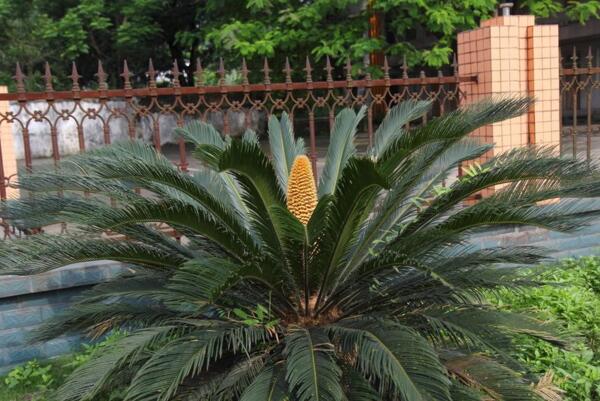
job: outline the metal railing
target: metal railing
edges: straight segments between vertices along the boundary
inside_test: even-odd
[[[110,144],[116,138],[127,137],[133,139],[145,135],[138,125],[144,125],[156,149],[161,151],[164,143],[165,128],[161,124],[161,118],[168,118],[179,127],[192,118],[215,122],[225,134],[236,134],[235,129],[255,128],[259,130],[269,114],[285,111],[290,115],[298,133],[306,136],[312,161],[316,168],[319,150],[319,131],[328,132],[333,123],[335,114],[343,107],[367,106],[366,125],[363,130],[364,141],[371,143],[379,118],[384,111],[395,104],[408,99],[431,100],[434,104],[434,115],[456,107],[462,98],[458,83],[475,81],[476,77],[459,77],[455,64],[451,75],[426,76],[422,70],[417,77],[409,77],[406,62],[393,72],[386,58],[381,69],[381,78],[373,79],[367,74],[358,79],[353,78],[349,61],[345,66],[345,79],[334,79],[335,70],[328,58],[325,62],[323,80],[312,81],[313,68],[308,58],[302,72],[304,79],[300,82],[291,81],[293,71],[287,61],[283,70],[283,82],[272,82],[270,68],[266,59],[262,71],[262,83],[249,83],[249,71],[244,60],[241,66],[239,84],[225,84],[227,72],[222,61],[218,70],[218,85],[205,85],[203,81],[204,72],[199,60],[194,74],[195,87],[181,87],[179,80],[182,74],[175,62],[170,72],[171,79],[168,88],[157,85],[157,72],[150,61],[146,75],[147,81],[143,88],[133,87],[129,68],[125,61],[121,75],[123,88],[108,89],[107,76],[99,62],[97,74],[97,89],[80,88],[77,67],[73,64],[71,77],[71,91],[54,91],[50,67],[46,64],[44,76],[45,90],[38,92],[26,92],[25,77],[18,64],[15,75],[16,89],[14,93],[0,94],[0,101],[11,101],[11,109],[6,113],[0,113],[0,124],[12,124],[16,134],[23,170],[32,171],[36,168],[36,153],[32,148],[32,129],[37,132],[36,144],[45,139],[47,146],[45,156],[49,156],[46,166],[58,163],[65,153],[60,143],[67,135],[77,142],[76,151],[85,151],[89,144],[89,126],[103,134],[91,145]],[[178,149],[174,162],[185,172],[190,166],[185,145],[180,138],[175,145]],[[6,188],[11,185],[11,177],[5,174],[0,163],[0,198],[6,198]]]
[[[595,65],[591,46],[589,46],[586,57],[578,57],[576,48],[574,46],[572,56],[567,60],[570,68],[561,68],[560,72],[561,120],[561,154],[576,157],[584,157],[589,160],[594,157],[600,157],[600,145],[592,138],[600,136],[600,65]],[[561,67],[564,65],[563,60],[561,60]]]

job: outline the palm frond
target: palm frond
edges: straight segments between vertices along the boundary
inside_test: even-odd
[[[295,141],[292,124],[287,113],[283,112],[280,121],[274,115],[270,116],[268,124],[269,142],[272,159],[278,182],[282,191],[286,193],[288,178],[291,168],[296,157],[304,153],[304,144],[301,138]]]
[[[334,126],[332,130],[324,168],[318,187],[318,194],[319,198],[333,193],[340,177],[349,159],[355,154],[356,150],[354,142],[354,138],[358,125],[364,116],[366,109],[365,105],[356,113],[350,109],[345,109],[336,116]]]
[[[210,124],[196,120],[187,124],[183,127],[179,127],[175,129],[175,134],[181,136],[187,141],[197,145],[212,145],[220,148],[224,148],[226,143],[220,133]]]
[[[343,397],[343,390],[341,386],[341,380],[342,372],[333,358],[333,347],[327,335],[321,330],[299,329],[292,331],[286,338],[286,378],[290,390],[298,401],[341,401]]]
[[[240,401],[288,401],[290,398],[288,394],[287,384],[285,381],[285,376],[283,368],[279,365],[268,365],[258,374],[254,380],[245,390],[240,397]]]
[[[421,117],[429,111],[431,107],[431,102],[409,100],[401,103],[389,110],[385,117],[374,134],[374,143],[372,149],[370,149],[370,156],[375,159],[384,153],[387,148],[394,140],[399,135],[405,135],[404,126],[413,120]]]
[[[449,391],[450,383],[446,376],[446,372],[435,351],[427,341],[411,328],[390,322],[381,322],[371,319],[351,319],[338,322],[330,327],[331,334],[340,342],[342,351],[347,352],[355,352],[355,365],[365,376],[377,379],[380,394],[384,396],[390,392],[403,399],[414,400],[451,400]]]
[[[179,255],[173,254],[149,245],[125,241],[64,235],[60,236],[39,234],[24,241],[17,240],[9,241],[3,241],[0,247],[0,271],[4,274],[13,274],[20,275],[40,273],[71,264],[80,262],[102,260],[112,260],[160,269],[168,269],[183,263],[187,260]]]
[[[97,354],[88,362],[75,370],[58,389],[53,396],[58,401],[78,401],[84,399],[91,399],[108,386],[114,375],[118,373],[120,369],[126,365],[133,365],[144,358],[141,353],[151,345],[164,340],[172,333],[175,328],[171,326],[160,326],[142,330],[130,334],[105,348],[102,352]]]

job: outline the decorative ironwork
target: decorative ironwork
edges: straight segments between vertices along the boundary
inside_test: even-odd
[[[600,136],[600,65],[594,65],[594,59],[591,46],[588,48],[586,56],[580,57],[575,46],[569,59],[570,68],[562,68],[563,60],[561,60],[560,80],[561,110],[561,153],[575,157],[584,157],[588,160],[600,156],[600,146],[592,138]]]
[[[323,69],[327,78],[323,81],[314,81],[315,68],[308,58],[302,71],[304,82],[293,81],[297,75],[287,59],[282,70],[284,82],[273,82],[271,68],[266,58],[262,69],[263,79],[261,83],[250,83],[247,62],[242,60],[238,78],[235,83],[228,83],[229,77],[222,58],[217,69],[218,85],[207,85],[201,61],[195,61],[194,86],[180,86],[181,72],[176,61],[169,72],[156,71],[150,59],[146,73],[147,81],[144,87],[135,87],[127,62],[123,60],[122,88],[114,89],[107,87],[107,74],[99,61],[96,75],[97,88],[80,87],[81,77],[74,62],[70,78],[72,83],[70,91],[58,91],[53,88],[50,65],[46,64],[44,74],[45,90],[37,92],[26,91],[26,77],[17,63],[15,75],[16,93],[0,94],[0,101],[10,101],[9,111],[0,114],[0,125],[11,124],[19,142],[22,169],[32,171],[42,167],[51,168],[67,153],[61,143],[66,135],[74,136],[78,152],[84,152],[87,147],[110,143],[117,139],[142,137],[141,124],[147,128],[151,143],[161,152],[169,134],[161,123],[167,117],[175,121],[175,126],[181,126],[193,118],[216,123],[225,134],[236,135],[248,128],[253,128],[261,134],[268,116],[285,111],[290,115],[298,135],[306,135],[314,170],[328,138],[317,133],[328,133],[334,122],[335,114],[344,107],[368,106],[367,121],[361,131],[361,143],[371,143],[374,131],[383,112],[399,102],[410,99],[431,100],[434,104],[434,114],[441,114],[456,107],[462,99],[459,83],[476,81],[476,76],[459,76],[455,68],[452,75],[446,76],[441,73],[430,77],[421,72],[418,77],[409,77],[406,59],[395,76],[386,57],[380,73],[374,79],[369,73],[361,78],[353,78],[353,67],[348,59],[344,66],[345,76],[338,80],[334,79],[335,69],[327,56]],[[45,134],[36,138],[37,144],[45,135],[52,163],[39,163],[32,149],[32,128],[43,124]],[[181,170],[189,170],[186,146],[181,139],[173,139],[176,153],[169,153]],[[11,177],[6,177],[0,166],[0,197],[5,200]],[[100,136],[90,143],[90,125]]]

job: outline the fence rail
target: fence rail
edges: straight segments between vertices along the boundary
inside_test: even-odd
[[[586,57],[578,57],[576,48],[574,46],[572,55],[569,59],[570,68],[562,68],[560,72],[561,118],[561,153],[575,157],[584,157],[588,159],[600,156],[600,146],[592,140],[594,136],[600,136],[600,60],[595,63],[592,48],[589,46]],[[565,63],[561,62],[561,66]]]
[[[39,92],[26,92],[25,77],[18,63],[15,75],[16,92],[0,94],[0,101],[8,101],[11,105],[7,113],[0,113],[0,124],[12,124],[18,155],[23,161],[23,168],[31,172],[41,156],[51,157],[55,165],[66,152],[84,151],[87,147],[110,143],[115,139],[147,137],[159,151],[173,127],[183,125],[187,120],[197,118],[215,123],[225,134],[236,134],[247,128],[260,129],[269,114],[285,111],[290,115],[298,132],[308,137],[311,158],[316,169],[318,156],[317,123],[326,121],[331,128],[336,111],[344,107],[367,105],[366,140],[371,143],[379,114],[395,104],[408,99],[430,100],[434,103],[436,115],[458,106],[462,96],[458,83],[476,81],[476,76],[459,76],[455,63],[452,75],[427,76],[422,70],[417,77],[409,77],[406,61],[393,77],[386,57],[381,68],[381,79],[372,79],[369,73],[356,80],[351,73],[353,67],[348,61],[345,66],[345,79],[334,79],[334,68],[327,57],[324,68],[325,81],[312,81],[313,68],[308,58],[302,71],[305,79],[301,82],[292,82],[292,69],[286,61],[283,82],[272,82],[268,61],[264,60],[262,83],[250,83],[246,62],[242,61],[240,83],[226,85],[226,72],[222,60],[218,71],[219,85],[204,85],[203,80],[204,71],[199,60],[194,75],[196,84],[192,87],[181,87],[179,80],[181,73],[175,62],[170,72],[171,78],[169,87],[158,87],[156,79],[158,73],[149,61],[146,87],[134,88],[130,79],[131,73],[125,60],[123,67],[122,78],[123,88],[109,90],[102,64],[98,63],[97,89],[82,89],[79,84],[81,78],[74,63],[71,75],[72,86],[70,91],[54,91],[50,66],[46,63],[44,77],[46,90]],[[185,144],[177,139],[178,157],[175,161],[182,170],[187,170],[189,166]],[[5,200],[11,177],[0,169],[0,196]],[[34,149],[32,142],[39,148],[45,139],[47,149]],[[165,124],[168,119],[172,125]]]

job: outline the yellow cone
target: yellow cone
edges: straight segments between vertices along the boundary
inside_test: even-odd
[[[317,193],[311,165],[309,158],[304,155],[296,157],[293,164],[288,181],[287,194],[287,206],[290,212],[304,224],[307,224],[317,204]]]

